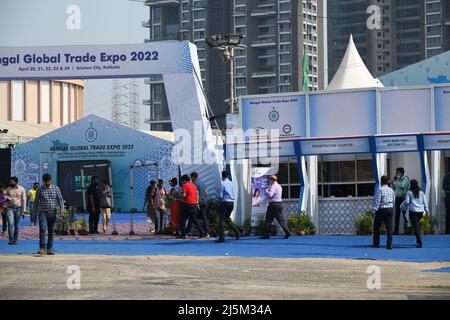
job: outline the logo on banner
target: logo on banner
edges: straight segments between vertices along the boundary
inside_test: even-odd
[[[165,170],[167,170],[171,169],[172,165],[172,161],[170,159],[166,158],[164,158],[161,163],[161,167]]]
[[[283,131],[285,134],[289,134],[292,130],[292,129],[291,125],[287,124],[283,126]]]
[[[273,109],[269,114],[269,119],[271,122],[275,122],[279,120],[279,112],[277,111],[276,110],[274,106]]]
[[[15,171],[20,174],[24,172],[26,168],[26,164],[24,160],[20,159],[16,161],[15,166]]]
[[[96,129],[92,126],[92,122],[91,121],[90,127],[86,130],[85,134],[85,138],[87,142],[91,143],[96,141],[98,137],[98,133]]]
[[[45,160],[42,164],[42,168],[45,170],[49,169],[48,168],[48,162],[46,161]]]

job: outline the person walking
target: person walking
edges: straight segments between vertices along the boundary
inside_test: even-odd
[[[409,177],[405,176],[405,172],[404,168],[400,167],[396,169],[396,175],[393,179],[392,188],[395,192],[395,225],[393,235],[399,235],[400,217],[400,213],[402,212],[404,224],[406,227],[406,219],[405,212],[401,210],[400,206],[405,199],[406,192],[409,190],[410,182]]]
[[[10,186],[6,189],[6,194],[9,198],[7,212],[7,221],[8,229],[9,245],[16,245],[18,240],[19,232],[20,221],[21,217],[25,218],[25,211],[27,207],[26,200],[26,193],[24,188],[20,186],[17,177],[14,176],[10,178]]]
[[[196,215],[198,209],[199,199],[199,194],[196,185],[190,181],[189,175],[183,175],[181,179],[182,184],[181,195],[183,199],[181,207],[182,215],[181,230],[181,234],[179,238],[184,239],[186,238],[186,225],[188,221],[192,221],[193,224],[200,230],[200,234],[199,238],[204,238],[205,232],[202,227],[197,220]]]
[[[103,233],[106,233],[107,231],[111,215],[112,201],[112,195],[111,186],[109,182],[110,181],[105,180],[103,184],[103,190],[101,191],[100,198],[100,208],[102,216],[102,227]]]
[[[99,220],[100,216],[100,196],[99,198],[100,193],[98,185],[98,176],[91,176],[91,184],[89,185],[87,190],[88,194],[88,199],[89,221],[89,230],[90,234],[99,234],[98,229]]]
[[[417,180],[413,179],[410,183],[410,190],[406,194],[405,200],[402,205],[402,209],[406,211],[409,210],[409,217],[412,225],[415,231],[416,239],[416,246],[421,249],[423,244],[422,239],[422,234],[420,225],[420,221],[422,217],[424,212],[429,213],[428,205],[427,200],[425,195],[422,191]]]
[[[276,219],[284,231],[285,233],[284,239],[288,239],[290,237],[291,233],[285,222],[283,215],[282,198],[282,187],[278,183],[278,179],[276,175],[272,175],[269,178],[270,187],[266,191],[266,196],[268,201],[268,205],[265,219],[265,223],[264,234],[260,239],[269,239],[269,235],[272,223]]]
[[[181,189],[178,185],[178,179],[174,177],[169,182],[171,188],[168,196],[170,205],[170,222],[174,227],[175,231],[179,236],[181,233]]]
[[[29,204],[30,212],[30,225],[32,225],[36,226],[38,221],[37,209],[35,203],[36,190],[39,188],[39,183],[35,181],[32,188],[28,191],[27,196],[27,203]]]
[[[149,225],[149,232],[151,233],[155,233],[156,231],[156,212],[154,208],[154,197],[156,186],[156,182],[155,180],[151,180],[148,187],[147,187],[144,198],[143,210],[147,212],[147,214]]]
[[[234,207],[234,202],[236,198],[236,194],[234,184],[229,179],[227,171],[222,171],[222,178],[220,195],[219,218],[219,238],[215,242],[221,243],[225,241],[224,223],[226,222],[230,228],[235,232],[236,241],[240,239],[241,232],[237,226],[233,222],[230,217],[233,211]]]
[[[206,237],[209,237],[209,220],[207,214],[207,205],[208,191],[206,185],[199,177],[198,173],[197,172],[193,172],[190,174],[192,182],[196,185],[199,193],[199,211],[198,211],[202,220],[202,226],[206,233]]]
[[[53,246],[54,229],[57,217],[57,210],[59,204],[59,214],[64,217],[64,201],[59,187],[52,184],[51,176],[48,174],[43,174],[43,185],[37,189],[35,200],[39,216],[39,249],[38,254],[45,255],[45,249],[47,249],[47,255],[54,255],[52,248]],[[48,236],[47,246],[45,240],[45,234],[47,230]]]
[[[395,194],[392,188],[388,187],[389,178],[386,176],[381,176],[381,186],[376,192],[374,198],[374,202],[372,212],[375,216],[374,218],[373,235],[373,247],[379,248],[380,242],[380,228],[383,222],[385,224],[387,232],[387,244],[386,248],[391,251],[392,247],[392,221],[394,208]]]
[[[0,184],[0,212],[2,219],[2,235],[4,235],[7,229],[7,211],[9,198],[6,194],[6,189],[2,186]]]
[[[156,210],[157,220],[158,224],[156,228],[157,232],[160,233],[166,228],[167,224],[167,219],[166,200],[168,193],[167,189],[164,188],[164,183],[162,179],[159,179],[154,194],[154,201],[153,201],[155,212]]]
[[[445,205],[446,211],[445,228],[445,232],[446,234],[450,234],[450,170],[445,176],[443,179],[443,183],[442,188],[445,193]]]

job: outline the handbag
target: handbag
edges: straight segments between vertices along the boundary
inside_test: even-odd
[[[109,208],[111,208],[112,207],[112,203],[111,198],[112,197],[108,196],[105,195],[100,198],[100,207]]]

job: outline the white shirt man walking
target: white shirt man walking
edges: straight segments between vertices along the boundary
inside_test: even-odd
[[[392,223],[394,211],[395,199],[395,191],[388,186],[389,178],[386,176],[381,176],[381,186],[376,192],[374,199],[374,204],[372,209],[372,213],[375,214],[374,220],[373,241],[373,247],[378,248],[380,243],[380,228],[383,222],[385,224],[387,233],[387,244],[386,248],[391,251],[392,247]]]

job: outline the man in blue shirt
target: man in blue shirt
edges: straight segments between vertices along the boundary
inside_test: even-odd
[[[206,185],[200,178],[199,180],[199,176],[197,172],[193,172],[189,175],[191,176],[191,180],[197,187],[199,194],[199,210],[198,210],[201,216],[202,222],[203,220],[202,226],[204,230],[206,233],[206,237],[209,237],[208,231],[209,229],[209,221],[207,215],[207,201],[208,193]],[[191,224],[191,222],[189,222],[188,230],[190,230]]]
[[[277,180],[277,176],[273,175],[269,177],[270,187],[266,191],[266,196],[269,203],[266,214],[265,222],[264,235],[260,239],[269,239],[269,235],[272,224],[275,218],[285,232],[284,240],[290,237],[291,233],[285,222],[283,215],[282,198],[282,187],[278,184]]]
[[[234,202],[236,198],[236,194],[233,182],[228,179],[228,174],[225,170],[222,173],[222,178],[220,194],[219,220],[219,239],[215,242],[221,243],[225,241],[224,234],[224,223],[226,222],[230,228],[234,231],[236,236],[236,240],[240,239],[241,232],[237,226],[233,222],[230,217],[233,211],[234,207]]]
[[[389,178],[386,176],[381,176],[381,186],[376,192],[374,199],[374,204],[372,209],[372,213],[375,214],[374,220],[373,241],[373,247],[379,248],[380,238],[380,228],[383,222],[385,224],[387,232],[387,248],[388,250],[392,249],[392,223],[394,212],[394,208],[396,197],[394,190],[388,186]]]
[[[52,252],[54,229],[56,221],[57,206],[59,205],[59,212],[61,216],[64,216],[64,202],[59,188],[51,183],[51,176],[48,174],[44,174],[43,179],[44,185],[38,188],[36,192],[35,203],[38,211],[39,219],[39,228],[40,248],[38,253],[42,255],[45,253],[45,233],[48,228],[47,254],[51,255],[55,254]]]

